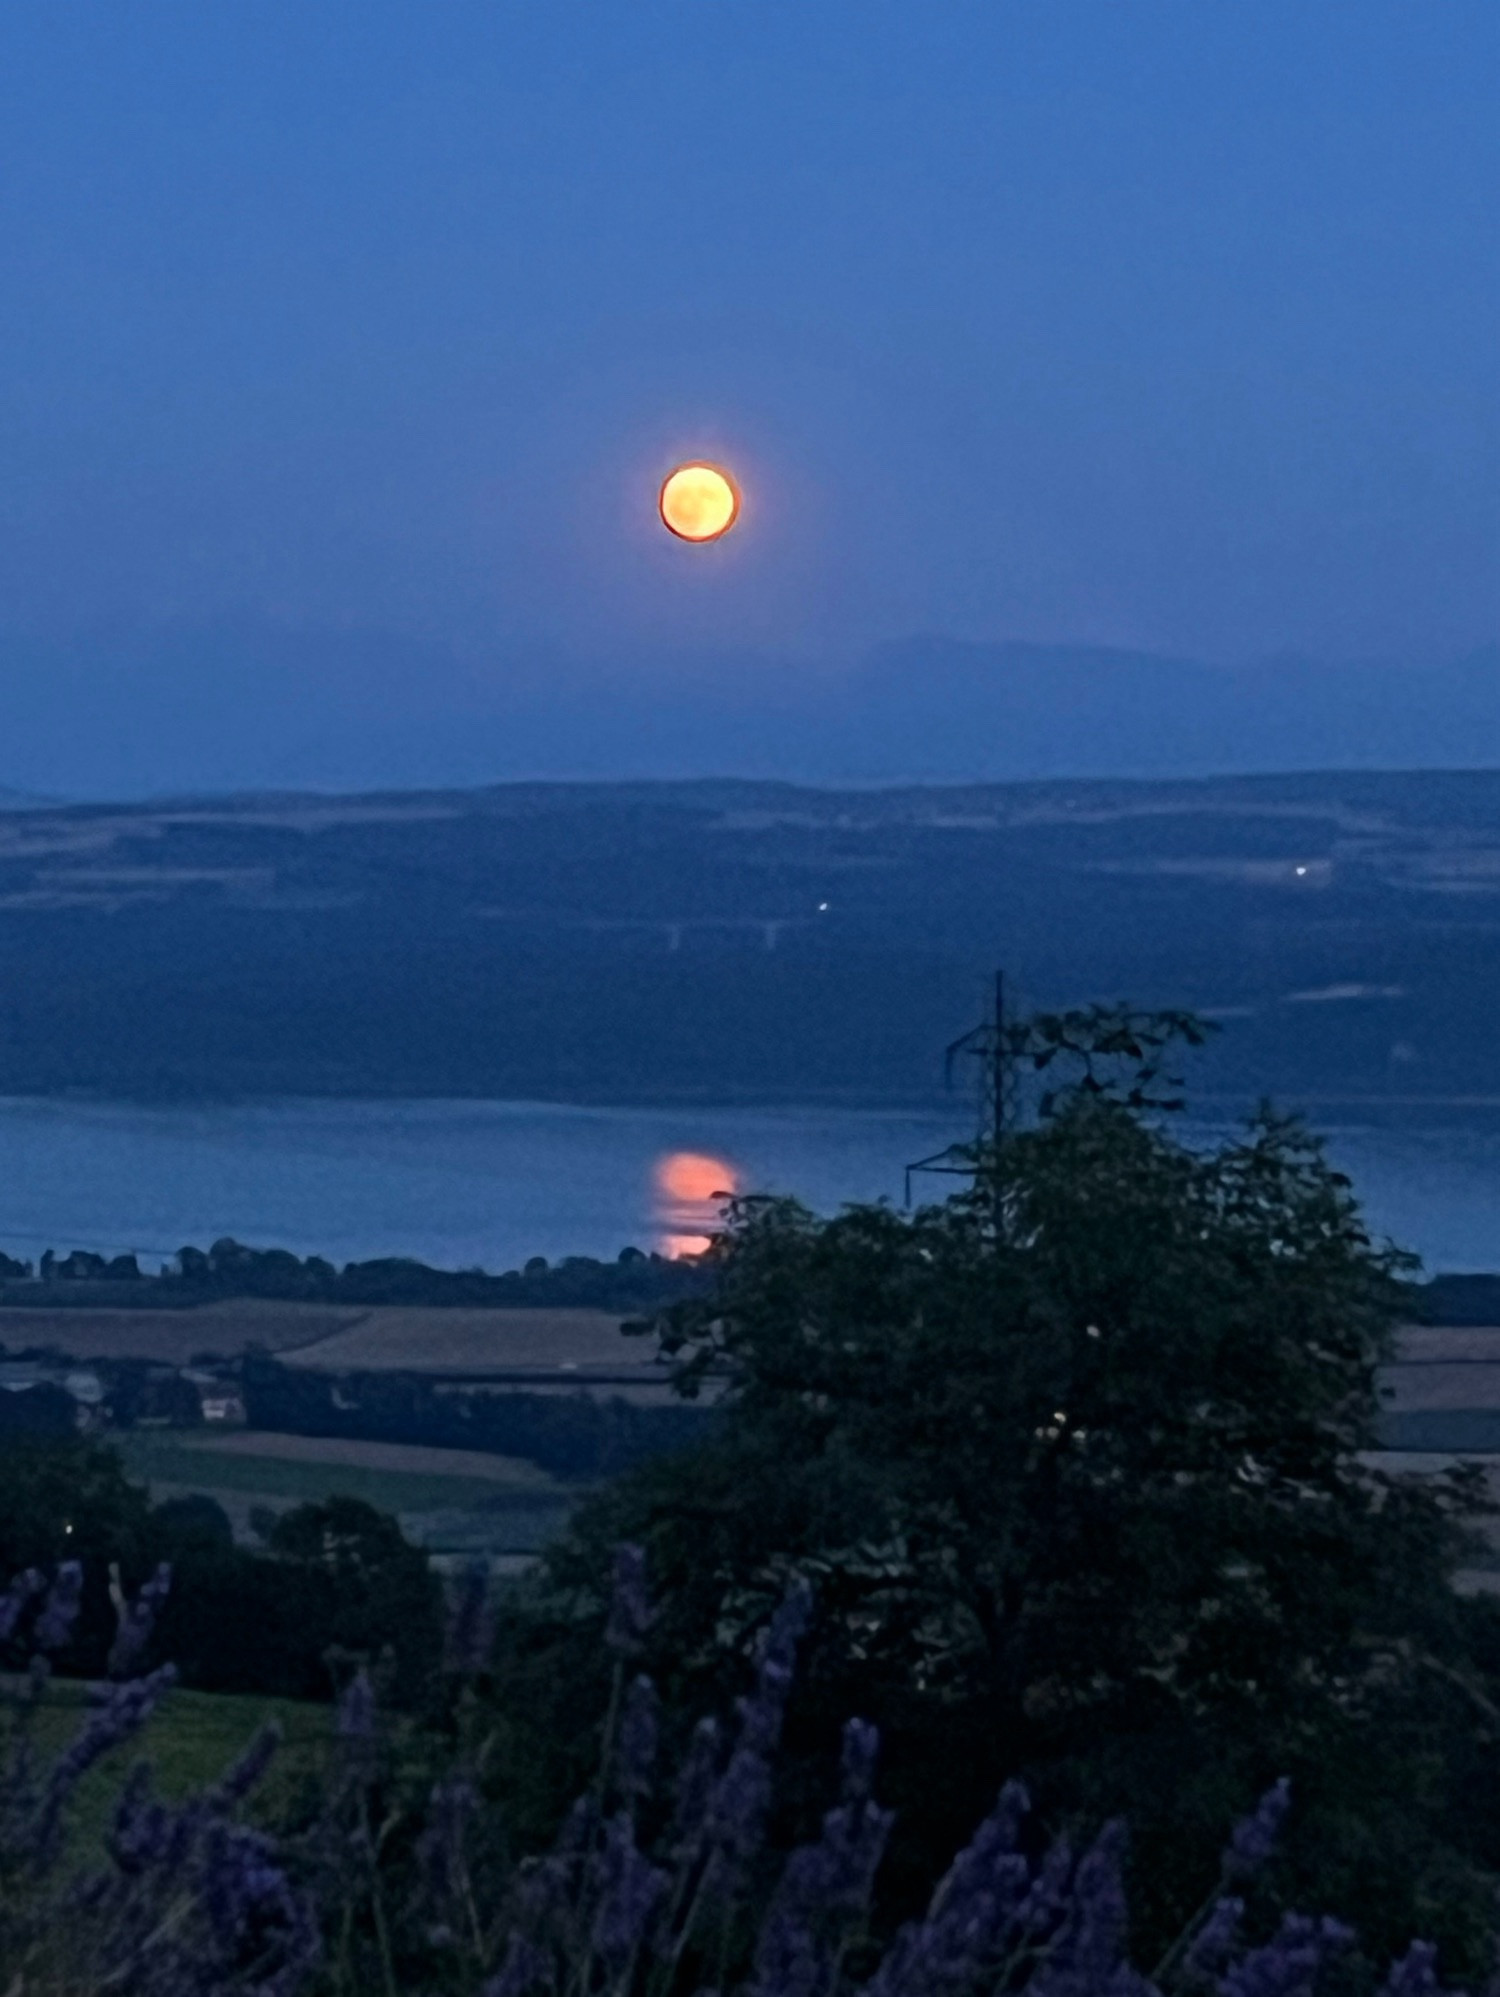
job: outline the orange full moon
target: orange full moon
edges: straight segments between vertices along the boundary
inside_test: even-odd
[[[734,526],[740,510],[740,494],[734,482],[723,469],[705,462],[691,462],[679,466],[666,477],[659,494],[659,512],[664,525],[679,538],[692,543],[707,543],[721,538]]]

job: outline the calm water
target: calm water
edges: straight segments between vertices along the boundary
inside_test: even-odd
[[[150,1264],[186,1243],[204,1244],[223,1234],[343,1260],[406,1253],[440,1266],[510,1268],[531,1255],[614,1254],[625,1244],[656,1245],[692,1238],[713,1208],[704,1196],[732,1178],[741,1187],[793,1191],[821,1210],[852,1198],[901,1197],[904,1165],[964,1133],[962,1115],[815,1110],[591,1109],[508,1103],[290,1101],[234,1106],[160,1107],[0,1099],[0,1247],[30,1257],[47,1247],[137,1251]],[[1500,1270],[1500,1114],[1455,1125],[1332,1129],[1333,1154],[1353,1176],[1375,1223],[1424,1255],[1431,1268]]]

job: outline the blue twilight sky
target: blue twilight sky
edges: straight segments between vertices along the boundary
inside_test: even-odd
[[[1272,657],[1444,667],[1500,637],[1500,7],[1495,0],[446,0],[442,0],[52,0],[0,10],[0,781],[73,792],[248,782],[466,781],[532,769],[733,766],[722,704],[787,710],[815,683],[824,719],[861,702],[865,659],[916,640],[1120,647],[1240,668]],[[678,456],[727,459],[746,489],[742,527],[710,551],[670,544],[651,513],[656,481]]]

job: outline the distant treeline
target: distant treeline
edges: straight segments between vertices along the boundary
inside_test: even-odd
[[[694,1404],[642,1408],[618,1398],[597,1399],[582,1392],[442,1391],[420,1374],[394,1372],[330,1376],[286,1367],[266,1355],[251,1353],[243,1361],[241,1380],[249,1426],[266,1431],[478,1450],[528,1459],[559,1478],[589,1480],[614,1475],[632,1464],[700,1440],[714,1419],[712,1412]]]
[[[205,1250],[185,1246],[158,1275],[141,1271],[135,1256],[106,1257],[80,1249],[60,1258],[49,1250],[36,1265],[0,1254],[0,1306],[184,1308],[229,1296],[367,1306],[579,1307],[628,1312],[648,1310],[702,1288],[703,1279],[692,1263],[626,1247],[613,1262],[573,1255],[554,1264],[535,1256],[520,1269],[496,1275],[480,1270],[442,1271],[411,1258],[391,1257],[339,1266],[317,1255],[304,1258],[284,1249],[254,1249],[226,1237]]]
[[[131,1481],[115,1452],[94,1440],[68,1436],[13,1436],[0,1451],[0,1576],[76,1558],[84,1569],[83,1609],[71,1643],[58,1662],[67,1673],[102,1678],[116,1621],[108,1593],[108,1563],[117,1561],[133,1589],[164,1559],[173,1565],[173,1585],[157,1631],[158,1655],[172,1658],[187,1685],[200,1689],[313,1699],[330,1696],[330,1653],[389,1654],[396,1702],[414,1706],[430,1698],[441,1652],[442,1606],[439,1584],[423,1551],[406,1540],[397,1521],[355,1498],[339,1497],[295,1507],[267,1523],[259,1547],[237,1546],[222,1506],[205,1495],[181,1496],[153,1506],[147,1490]],[[13,1630],[0,1629],[0,1669],[24,1670],[28,1653]],[[32,1400],[41,1389],[0,1400]]]
[[[213,1300],[246,1297],[362,1306],[403,1305],[517,1308],[595,1308],[623,1313],[646,1312],[703,1290],[707,1278],[695,1262],[625,1247],[613,1261],[574,1255],[553,1263],[536,1256],[519,1268],[495,1275],[480,1269],[441,1270],[412,1258],[388,1257],[338,1266],[321,1256],[299,1257],[289,1250],[252,1248],[225,1236],[206,1250],[185,1246],[158,1274],[141,1270],[135,1255],[105,1256],[78,1248],[62,1258],[49,1250],[36,1265],[0,1253],[0,1306],[186,1308]],[[1432,1324],[1500,1326],[1500,1274],[1440,1275],[1409,1288],[1412,1320]]]
[[[1413,1320],[1431,1325],[1500,1327],[1500,1274],[1455,1274],[1437,1276],[1427,1284],[1413,1286]]]

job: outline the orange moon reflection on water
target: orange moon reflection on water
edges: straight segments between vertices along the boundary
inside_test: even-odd
[[[737,1191],[740,1177],[731,1163],[708,1154],[682,1151],[667,1154],[657,1160],[654,1175],[657,1198],[656,1218],[664,1230],[657,1240],[658,1252],[674,1257],[699,1254],[707,1247],[720,1219],[719,1201]]]

